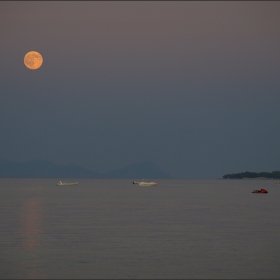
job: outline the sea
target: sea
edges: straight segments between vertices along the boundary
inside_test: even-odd
[[[280,184],[280,180],[267,180],[245,179],[234,180],[226,179],[197,180],[183,179],[155,180],[160,184],[152,187],[141,187],[133,184],[131,179],[45,178],[0,178],[0,249],[0,279],[7,279],[280,279]],[[79,182],[78,186],[56,186],[59,180],[69,182]],[[265,188],[268,194],[253,194],[252,190]]]

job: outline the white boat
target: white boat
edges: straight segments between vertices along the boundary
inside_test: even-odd
[[[159,184],[157,182],[147,181],[143,181],[137,182],[139,181],[133,181],[133,185],[134,184],[141,186],[156,186]]]
[[[58,181],[60,182],[56,185],[59,186],[75,186],[79,183],[78,182],[72,183],[68,183],[64,182],[64,184],[62,181]]]

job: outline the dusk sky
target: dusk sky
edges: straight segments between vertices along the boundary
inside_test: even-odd
[[[49,1],[0,1],[1,68],[0,117],[1,125],[0,158],[20,162],[38,159],[45,160],[61,165],[75,164],[97,172],[105,172],[143,161],[151,160],[174,178],[221,178],[224,174],[249,171],[254,172],[280,170],[280,2],[276,1],[216,1],[138,1],[76,1]],[[24,54],[33,50],[43,55],[43,65],[38,70],[30,70],[23,63]]]

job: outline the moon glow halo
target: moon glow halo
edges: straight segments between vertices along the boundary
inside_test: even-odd
[[[41,54],[35,51],[31,51],[27,53],[26,54],[24,57],[24,63],[26,67],[32,70],[36,70],[36,69],[40,68],[43,62],[43,58]]]

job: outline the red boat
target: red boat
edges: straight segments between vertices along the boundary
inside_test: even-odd
[[[268,193],[268,191],[264,189],[260,189],[262,190],[255,190],[251,193]]]

